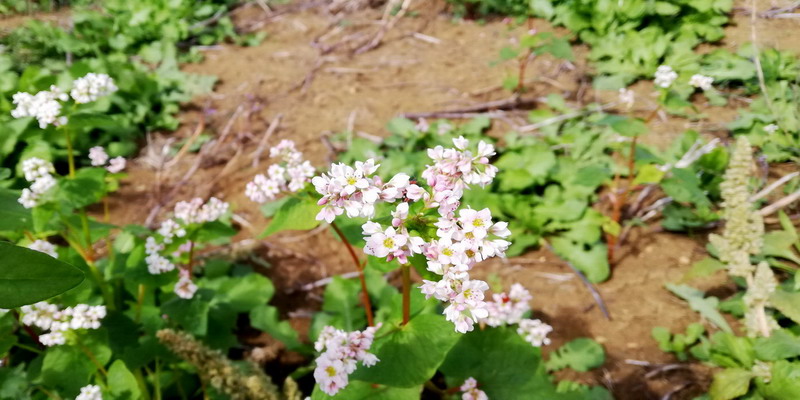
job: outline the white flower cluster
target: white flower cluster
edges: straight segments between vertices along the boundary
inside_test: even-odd
[[[380,327],[380,323],[376,326],[367,328],[363,331],[346,332],[327,325],[321,332],[318,339],[315,343],[315,349],[319,352],[325,351],[316,359],[316,367],[314,373],[315,380],[320,387],[322,391],[332,396],[349,384],[349,375],[356,370],[357,362],[361,361],[364,366],[370,367],[376,364],[379,360],[374,354],[368,352],[373,342],[375,333]]]
[[[524,317],[531,310],[529,302],[533,298],[529,291],[520,284],[516,283],[511,286],[509,293],[492,294],[493,301],[487,302],[487,307],[490,315],[485,319],[486,324],[495,327],[503,325],[511,325],[519,323]]]
[[[83,77],[76,79],[73,83],[73,87],[70,94],[76,103],[87,103],[95,101],[99,98],[110,95],[118,90],[113,80],[109,75],[101,73],[89,73]]]
[[[771,124],[764,126],[763,129],[767,134],[773,134],[779,130],[779,127],[775,124]]]
[[[66,341],[65,332],[80,329],[98,329],[101,325],[100,321],[106,316],[106,307],[102,305],[96,306],[91,306],[84,304],[79,304],[74,307],[68,307],[63,310],[59,310],[58,306],[45,302],[39,302],[33,305],[27,305],[20,308],[22,315],[21,322],[27,326],[35,326],[45,331],[51,331],[39,336],[40,342],[46,346],[63,345]]]
[[[56,248],[56,246],[44,240],[36,240],[27,246],[27,248],[46,254],[54,258],[58,258],[58,254]]]
[[[106,170],[111,173],[120,173],[126,166],[126,159],[122,157],[115,157],[109,161],[109,157],[104,148],[100,146],[96,146],[89,149],[89,158],[93,167],[106,166]]]
[[[525,319],[519,322],[517,332],[524,337],[524,339],[536,347],[540,347],[543,345],[549,345],[552,341],[546,336],[553,330],[552,326],[545,323],[538,319]]]
[[[690,79],[689,84],[694,87],[702,90],[707,91],[711,89],[714,81],[713,77],[706,76],[699,74],[694,74]]]
[[[41,204],[42,196],[48,191],[57,185],[55,178],[50,174],[54,172],[54,166],[49,162],[39,158],[33,157],[22,161],[22,167],[23,173],[27,182],[32,182],[29,188],[23,189],[18,202],[26,208],[32,208]]]
[[[355,168],[341,163],[333,164],[329,172],[313,178],[312,182],[316,190],[323,196],[317,203],[324,206],[315,219],[324,220],[329,223],[346,211],[348,217],[358,217],[373,218],[375,209],[375,205],[378,201],[393,202],[399,199],[407,198],[411,200],[419,200],[425,191],[415,184],[411,184],[409,175],[402,173],[395,175],[390,181],[383,183],[380,177],[373,175],[380,165],[375,163],[371,158],[364,162],[356,161]]]
[[[519,284],[514,283],[508,293],[493,294],[493,301],[487,302],[488,317],[481,321],[491,326],[495,327],[503,325],[509,325],[518,324],[517,332],[536,348],[551,343],[546,334],[551,332],[554,328],[537,319],[528,319],[524,318],[531,309],[529,303],[532,297],[529,291]]]
[[[303,159],[302,153],[296,150],[294,141],[282,140],[279,144],[270,149],[270,158],[280,158],[283,164],[272,164],[267,171],[267,175],[259,174],[255,176],[253,181],[249,182],[246,187],[245,194],[253,201],[261,204],[274,199],[280,192],[297,192],[304,188],[309,179],[313,176],[315,171],[309,161]]]
[[[487,400],[489,399],[485,392],[479,389],[478,388],[478,383],[474,378],[470,377],[458,388],[462,393],[462,400]]]
[[[669,66],[665,65],[661,65],[656,69],[654,84],[662,88],[669,88],[672,84],[678,77],[678,74]]]
[[[348,217],[374,217],[376,203],[402,201],[392,213],[392,226],[385,228],[376,222],[368,221],[362,227],[366,242],[364,250],[366,254],[406,263],[413,254],[423,254],[428,259],[428,270],[444,276],[439,282],[425,281],[421,288],[424,295],[451,303],[444,311],[446,318],[455,324],[456,331],[464,333],[472,330],[475,323],[488,315],[483,292],[489,288],[484,281],[470,280],[468,272],[474,264],[494,256],[503,256],[510,243],[503,239],[511,234],[505,222],[493,223],[490,210],[459,209],[464,190],[471,184],[484,186],[492,182],[498,169],[489,164],[489,158],[495,154],[494,147],[482,141],[478,144],[475,156],[467,149],[470,141],[460,137],[453,140],[455,148],[444,149],[441,145],[427,151],[434,163],[427,166],[422,175],[430,186],[431,193],[420,187],[405,174],[399,173],[385,183],[378,177],[373,175],[379,166],[371,159],[364,162],[356,162],[355,168],[342,164],[333,164],[329,173],[311,179],[315,188],[324,197],[317,203],[324,206],[317,216],[317,220],[333,221],[337,215],[347,212]],[[423,200],[425,209],[437,208],[440,217],[436,223],[437,238],[429,242],[411,234],[404,223],[409,217],[409,202]]]
[[[632,108],[635,102],[635,95],[634,91],[626,88],[620,88],[618,96],[620,104],[624,106],[628,111]]]
[[[53,85],[46,91],[40,91],[34,95],[26,92],[19,92],[13,95],[12,101],[16,108],[10,112],[13,118],[33,117],[37,119],[40,128],[45,129],[48,125],[61,126],[68,122],[67,117],[60,115],[62,110],[62,102],[69,100],[69,96],[59,88]],[[70,94],[76,103],[86,103],[94,101],[100,97],[109,95],[117,90],[112,78],[105,74],[90,73],[85,76],[77,79],[73,82]]]
[[[206,202],[199,198],[195,198],[190,201],[182,201],[177,203],[174,209],[174,218],[168,219],[162,222],[157,232],[159,237],[151,236],[146,239],[145,246],[146,257],[145,261],[151,274],[160,274],[174,270],[176,266],[170,259],[161,254],[167,245],[171,244],[177,239],[186,237],[188,225],[199,224],[216,221],[222,217],[230,208],[228,203],[213,197]],[[197,286],[192,280],[188,270],[181,270],[179,280],[174,287],[174,291],[180,298],[191,299],[197,290]],[[177,258],[192,248],[192,241],[183,243],[172,256]]]
[[[59,126],[67,123],[67,118],[61,115],[62,104],[58,101],[64,101],[68,100],[68,96],[57,87],[53,85],[49,91],[41,91],[34,95],[24,92],[18,92],[12,96],[12,101],[17,107],[10,112],[13,118],[33,117],[37,119],[39,126],[43,129],[50,125]]]
[[[101,388],[96,385],[88,385],[81,388],[79,395],[74,400],[102,400],[102,395]]]

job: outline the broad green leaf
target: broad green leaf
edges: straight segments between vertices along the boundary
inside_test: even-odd
[[[252,309],[249,313],[251,325],[255,328],[268,333],[276,339],[283,343],[288,349],[295,349],[300,347],[299,337],[298,332],[292,328],[288,321],[279,319],[278,309],[272,306],[263,304]]]
[[[760,379],[756,379],[759,388],[758,392],[767,399],[796,399],[800,398],[800,379],[797,378],[800,376],[800,367],[797,362],[790,362],[783,359],[772,364],[770,380],[767,384]]]
[[[208,319],[210,303],[200,291],[191,299],[174,298],[162,305],[161,310],[171,319],[181,325],[183,329],[195,336],[205,336],[208,330]]]
[[[112,400],[135,400],[140,398],[141,392],[135,377],[126,366],[122,360],[117,360],[113,362],[108,370],[107,381]]]
[[[648,164],[641,167],[633,182],[634,185],[659,183],[666,173],[657,166],[658,165],[652,164]]]
[[[33,230],[33,220],[30,210],[24,208],[18,201],[20,192],[4,188],[0,188],[0,232],[5,231],[10,231]]]
[[[688,302],[690,308],[699,313],[723,331],[729,333],[733,331],[717,309],[719,301],[716,297],[704,297],[704,293],[694,288],[684,285],[678,285],[667,283],[665,287],[674,294]]]
[[[88,384],[90,376],[95,372],[97,368],[83,352],[76,347],[68,345],[61,345],[49,349],[45,354],[42,366],[41,375],[43,382],[48,385],[61,389],[67,397],[72,397],[76,396],[80,388]]]
[[[79,285],[84,279],[84,274],[79,269],[40,252],[20,247],[4,242],[0,242],[0,308],[13,308],[28,304],[32,304],[55,296],[65,292]]]
[[[763,245],[762,252],[764,255],[784,258],[792,261],[797,264],[800,264],[800,257],[797,256],[794,251],[794,246],[797,241],[797,236],[793,232],[783,231],[772,231],[765,234],[763,238]]]
[[[398,388],[373,384],[351,380],[346,388],[337,393],[335,396],[330,396],[321,391],[319,385],[315,386],[311,398],[313,400],[329,400],[329,399],[342,400],[419,400],[422,390],[421,386],[409,388]],[[360,365],[358,369],[365,368]]]
[[[665,352],[669,352],[672,351],[671,341],[672,335],[668,329],[664,327],[654,327],[651,331],[651,336],[655,339],[658,344],[660,349]]]
[[[550,358],[546,363],[546,368],[552,371],[559,370],[568,367],[580,372],[585,372],[593,368],[600,367],[605,361],[605,353],[602,345],[589,338],[578,338],[567,343],[556,351],[550,354]]]
[[[327,324],[351,332],[364,326],[365,316],[365,312],[362,305],[360,292],[361,288],[359,281],[354,279],[346,279],[336,276],[326,288],[324,294],[324,299],[322,309],[329,314],[334,318]]]
[[[707,257],[694,263],[684,276],[683,279],[685,281],[700,277],[704,277],[709,276],[718,271],[726,268],[725,264],[721,262],[717,259],[712,257]]]
[[[785,329],[781,329],[773,332],[771,336],[766,338],[760,337],[755,339],[754,349],[757,357],[761,360],[770,361],[793,358],[794,357],[800,356],[800,339],[789,331]]]
[[[646,124],[640,119],[628,118],[623,119],[617,120],[611,123],[611,128],[616,132],[623,136],[632,137],[638,136],[648,132]]]
[[[360,368],[352,375],[351,379],[397,387],[409,388],[419,386],[430,379],[444,360],[448,352],[456,343],[461,336],[454,331],[452,323],[445,320],[444,316],[437,314],[420,314],[411,319],[406,325],[398,327],[388,326],[376,334],[376,338],[371,350],[381,361],[373,367],[367,368]]]
[[[445,375],[452,386],[460,385],[469,377],[475,378],[490,399],[519,400],[528,400],[533,398],[557,398],[541,364],[541,350],[527,342],[511,327],[477,329],[462,336],[458,342],[450,351],[440,369]],[[554,396],[548,397],[548,391]]]
[[[774,292],[770,298],[770,302],[776,309],[796,323],[800,324],[800,292],[789,292],[779,289]]]
[[[550,241],[555,251],[559,256],[572,263],[578,269],[583,272],[590,281],[595,283],[605,281],[610,276],[610,270],[607,257],[607,249],[605,244],[599,243],[592,245],[576,242],[568,238],[552,237]]]
[[[315,218],[321,207],[309,199],[302,200],[295,198],[291,198],[281,205],[270,224],[259,237],[265,237],[284,230],[306,230],[314,228],[320,224]]]
[[[750,385],[750,381],[753,376],[751,372],[743,369],[735,368],[729,368],[718,372],[714,377],[709,392],[712,400],[729,400],[734,399],[747,393]]]
[[[228,305],[231,309],[237,312],[245,312],[249,311],[257,306],[265,304],[271,299],[274,293],[274,286],[270,280],[262,275],[254,272],[244,276],[226,277],[219,278],[209,285],[203,287],[212,287],[217,292],[211,302],[212,305],[223,303]]]

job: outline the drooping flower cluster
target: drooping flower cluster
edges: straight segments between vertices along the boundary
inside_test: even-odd
[[[706,91],[712,89],[712,85],[714,81],[713,77],[706,76],[699,74],[694,74],[690,79],[689,84],[694,87]]]
[[[34,326],[49,332],[39,336],[39,340],[43,345],[50,346],[60,345],[66,342],[65,332],[80,329],[98,329],[101,325],[100,321],[106,316],[106,307],[102,305],[92,306],[81,304],[61,310],[56,305],[45,302],[38,303],[21,307],[22,316],[21,321],[25,326]]]
[[[36,240],[27,246],[29,249],[41,252],[50,256],[54,258],[58,258],[58,254],[56,248],[56,246],[44,240]]]
[[[79,395],[74,400],[103,400],[101,389],[98,385],[88,385],[81,388]]]
[[[527,341],[536,347],[540,347],[544,345],[549,345],[552,341],[546,336],[553,330],[552,326],[545,323],[538,319],[524,319],[518,323],[517,332]]]
[[[40,128],[44,129],[49,125],[59,126],[67,123],[67,118],[61,115],[62,104],[58,101],[66,101],[69,97],[57,87],[53,85],[48,91],[40,91],[34,95],[24,92],[18,92],[12,96],[12,101],[16,108],[10,112],[13,118],[33,117],[36,118],[39,124]]]
[[[62,107],[62,102],[69,100],[69,96],[59,88],[53,85],[47,90],[32,94],[24,92],[19,92],[13,95],[12,101],[16,108],[10,112],[13,118],[33,117],[37,119],[40,128],[44,129],[49,125],[59,126],[67,124],[68,120],[66,116],[61,115]],[[70,94],[76,103],[86,103],[94,101],[103,96],[109,95],[118,90],[112,78],[105,74],[90,73],[85,76],[77,79],[73,82]]]
[[[669,66],[665,65],[661,65],[656,69],[654,84],[662,88],[669,88],[672,84],[678,77],[678,74]]]
[[[270,157],[281,159],[280,163],[271,165],[267,171],[267,175],[259,174],[255,176],[253,180],[247,184],[245,193],[253,202],[264,203],[273,199],[281,192],[295,192],[300,191],[314,174],[315,170],[309,161],[303,159],[302,153],[296,150],[294,141],[282,140],[278,145],[270,149]]]
[[[478,382],[474,378],[470,377],[458,388],[462,393],[462,400],[487,400],[489,399],[485,392],[479,389],[478,388]]]
[[[41,204],[42,198],[49,190],[55,187],[57,183],[54,177],[51,175],[54,171],[53,165],[49,162],[39,158],[33,157],[22,161],[22,167],[23,173],[26,180],[31,183],[30,187],[23,189],[18,202],[26,208],[32,208]]]
[[[176,204],[173,213],[173,218],[164,220],[157,231],[157,235],[145,238],[145,251],[147,255],[145,261],[151,274],[162,274],[176,269],[174,259],[178,259],[184,254],[190,252],[194,245],[193,241],[187,241],[179,245],[176,250],[169,255],[172,259],[163,254],[167,247],[177,241],[186,237],[192,225],[216,221],[225,215],[230,208],[229,204],[212,196],[208,201],[204,202],[202,198],[195,198],[190,201],[181,201]],[[180,270],[180,277],[174,288],[174,292],[181,298],[189,299],[193,297],[198,288],[192,280],[191,271],[185,268]]]
[[[99,98],[107,96],[117,91],[118,89],[113,80],[109,75],[101,73],[89,73],[83,77],[76,79],[73,83],[73,87],[70,94],[76,103],[87,103],[95,101]]]
[[[315,349],[322,353],[316,360],[316,367],[314,373],[315,380],[323,392],[332,396],[349,384],[349,375],[356,370],[358,361],[368,368],[374,365],[380,360],[373,354],[368,352],[374,339],[375,332],[380,328],[380,323],[376,326],[367,328],[363,331],[346,332],[330,326],[324,327],[315,344]]]
[[[91,162],[91,165],[96,167],[105,166],[106,170],[111,173],[119,173],[125,168],[127,163],[125,158],[121,157],[115,157],[109,161],[109,157],[104,148],[100,146],[96,146],[91,148],[90,148],[88,156]]]

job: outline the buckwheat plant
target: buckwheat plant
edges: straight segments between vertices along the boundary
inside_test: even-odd
[[[370,367],[376,364],[379,360],[374,354],[368,352],[374,339],[375,333],[380,327],[379,323],[377,326],[369,327],[363,331],[346,332],[329,326],[325,327],[319,336],[314,346],[315,350],[322,353],[316,360],[316,367],[314,371],[314,378],[324,392],[332,396],[348,385],[349,375],[355,371],[359,360],[365,367]]]
[[[308,161],[303,159],[302,153],[296,150],[294,141],[282,140],[279,144],[270,149],[270,157],[279,159],[280,163],[270,165],[267,171],[267,175],[259,174],[255,176],[253,180],[247,184],[245,193],[252,201],[262,204],[268,201],[275,199],[278,194],[284,192],[297,192],[304,188],[311,177],[314,176],[315,170]]]
[[[192,279],[194,271],[194,252],[198,246],[197,235],[200,229],[204,224],[216,222],[225,219],[230,208],[229,204],[212,196],[207,202],[200,198],[195,198],[190,201],[181,201],[176,204],[173,213],[173,217],[163,221],[154,235],[146,238],[145,249],[147,256],[145,260],[150,273],[156,275],[179,269],[178,279],[174,287],[174,293],[183,299],[191,299],[197,290],[197,286]]]
[[[441,277],[438,281],[424,280],[420,290],[429,298],[433,297],[448,304],[444,311],[446,318],[454,324],[456,331],[464,333],[472,330],[475,323],[489,315],[484,296],[489,284],[483,281],[471,279],[469,272],[476,263],[495,256],[503,256],[510,243],[503,239],[511,235],[505,222],[493,222],[490,209],[475,210],[461,205],[461,199],[465,190],[472,185],[485,186],[491,183],[498,169],[489,163],[489,158],[495,154],[494,147],[483,141],[479,142],[475,153],[468,149],[469,141],[461,137],[453,140],[455,148],[434,147],[427,152],[433,163],[427,166],[422,175],[429,189],[422,188],[405,173],[398,173],[384,183],[375,173],[380,166],[371,159],[364,162],[356,162],[354,167],[341,164],[333,164],[329,172],[313,178],[314,187],[322,196],[318,203],[323,206],[316,219],[331,222],[344,212],[349,217],[363,217],[371,220],[362,225],[366,254],[392,261],[396,259],[403,267],[404,301],[409,302],[410,271],[409,256],[422,255],[427,259],[427,269]],[[390,215],[377,217],[391,220],[389,227],[374,221],[377,203],[397,203]],[[404,309],[404,322],[408,321],[408,305]]]
[[[58,306],[45,302],[40,302],[35,304],[21,307],[21,322],[26,326],[35,326],[46,332],[38,337],[39,342],[47,347],[62,345],[67,342],[68,337],[75,337],[80,330],[100,328],[102,319],[106,316],[106,307],[101,305],[93,306],[82,304],[60,310]]]

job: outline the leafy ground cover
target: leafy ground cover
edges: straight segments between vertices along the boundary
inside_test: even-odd
[[[727,298],[726,291],[736,291],[731,285],[719,287],[722,276],[700,285],[702,289],[714,288],[709,295],[695,289],[677,289],[672,291],[688,301],[688,307],[662,287],[665,282],[677,282],[693,261],[702,259],[704,242],[677,235],[654,233],[635,227],[649,221],[644,214],[622,215],[617,219],[614,214],[615,202],[607,196],[625,191],[631,201],[650,187],[653,193],[663,193],[672,199],[662,210],[660,225],[669,230],[697,232],[716,223],[722,214],[719,203],[722,194],[719,189],[721,174],[727,167],[728,152],[721,145],[712,151],[702,152],[694,161],[681,163],[685,156],[713,141],[702,123],[692,126],[704,134],[686,133],[685,121],[705,121],[700,113],[670,108],[669,97],[694,100],[698,110],[711,114],[711,121],[719,113],[702,102],[708,94],[693,89],[688,95],[690,75],[684,76],[682,71],[672,91],[660,91],[658,99],[662,106],[652,103],[637,90],[638,110],[606,109],[603,102],[592,104],[577,94],[581,91],[580,78],[585,70],[580,49],[576,51],[577,72],[556,73],[564,63],[547,55],[539,55],[525,67],[541,72],[527,75],[534,78],[547,77],[558,84],[542,79],[529,83],[524,79],[520,96],[540,96],[534,111],[508,112],[505,120],[491,111],[471,122],[446,121],[427,116],[424,122],[412,116],[413,120],[395,119],[388,125],[390,136],[376,144],[374,133],[383,133],[382,126],[401,110],[419,111],[440,109],[443,101],[453,100],[453,86],[463,93],[475,93],[480,100],[505,99],[501,84],[506,76],[515,75],[516,65],[488,65],[507,43],[497,37],[519,38],[519,33],[508,34],[509,27],[498,23],[481,26],[464,23],[453,25],[445,19],[434,19],[426,34],[445,43],[470,43],[474,53],[465,50],[464,62],[452,64],[436,45],[425,40],[403,39],[389,41],[361,58],[334,57],[326,59],[310,79],[308,71],[296,69],[297,61],[310,66],[322,63],[313,50],[286,55],[281,50],[305,47],[309,37],[319,37],[326,32],[320,22],[326,18],[309,11],[275,25],[274,40],[255,48],[226,48],[210,51],[204,64],[188,67],[188,71],[213,73],[223,78],[218,93],[222,95],[201,106],[204,110],[185,113],[188,118],[208,115],[208,126],[219,131],[220,144],[202,141],[204,124],[185,128],[176,134],[185,141],[177,144],[154,140],[132,166],[118,193],[109,197],[109,220],[117,223],[150,221],[157,227],[174,202],[183,198],[216,196],[230,201],[234,212],[222,219],[243,230],[229,247],[218,241],[234,231],[211,226],[194,226],[192,242],[201,244],[208,240],[231,250],[245,247],[234,267],[227,261],[207,261],[206,270],[195,271],[193,280],[199,287],[197,295],[187,302],[180,301],[171,285],[179,279],[177,271],[147,277],[171,281],[165,285],[149,281],[144,284],[153,294],[145,293],[146,304],[162,308],[169,304],[192,304],[193,309],[172,311],[175,321],[168,320],[168,326],[188,331],[215,349],[229,349],[228,354],[238,359],[241,353],[265,363],[278,384],[294,369],[287,365],[304,365],[302,354],[310,359],[316,356],[308,346],[322,326],[331,324],[349,332],[365,328],[357,279],[336,279],[315,286],[318,279],[355,270],[341,243],[313,224],[288,226],[292,228],[313,229],[308,233],[282,233],[257,242],[242,240],[262,233],[265,223],[258,208],[244,196],[246,183],[267,169],[263,164],[254,166],[278,139],[292,139],[310,160],[324,171],[327,157],[337,157],[349,164],[370,157],[379,157],[390,175],[402,171],[420,179],[426,156],[409,157],[417,151],[439,144],[449,148],[455,135],[463,135],[475,141],[494,137],[499,155],[494,160],[500,168],[497,178],[488,190],[467,192],[463,201],[477,208],[490,207],[493,216],[511,220],[514,236],[523,238],[513,250],[527,255],[510,259],[509,263],[490,261],[472,270],[476,279],[485,279],[498,294],[515,282],[521,282],[535,295],[534,316],[553,326],[552,344],[543,346],[544,356],[536,355],[536,350],[508,328],[478,330],[476,334],[466,334],[449,352],[469,357],[471,353],[455,350],[460,348],[488,348],[500,343],[519,350],[520,361],[527,365],[534,364],[539,357],[544,358],[543,369],[554,371],[563,382],[554,388],[541,370],[525,384],[540,390],[554,390],[566,396],[571,393],[579,398],[603,398],[603,389],[587,388],[569,381],[609,385],[616,398],[641,398],[645,396],[661,396],[679,387],[678,398],[692,398],[704,392],[712,374],[698,364],[679,365],[674,373],[664,374],[657,365],[673,360],[657,347],[705,360],[730,369],[714,378],[711,394],[719,398],[733,398],[748,391],[778,398],[791,390],[791,359],[779,362],[762,351],[755,359],[775,365],[766,369],[781,384],[764,387],[764,366],[758,371],[750,369],[755,363],[739,357],[729,364],[723,356],[731,352],[750,351],[745,338],[715,336],[707,340],[695,326],[682,336],[658,333],[656,342],[648,337],[653,326],[667,326],[666,332],[682,332],[692,323],[703,322],[707,332],[716,332],[720,319],[706,314],[700,318],[693,310],[714,310],[714,297]],[[383,361],[401,356],[391,352],[406,335],[426,334],[444,349],[451,345],[449,336],[437,330],[434,325],[445,321],[430,301],[411,320],[408,330],[391,331],[392,321],[402,317],[398,312],[403,298],[394,285],[386,283],[372,272],[366,272],[374,306],[375,318],[388,324],[375,338],[374,351]],[[516,394],[501,392],[510,385],[502,382],[510,376],[479,370],[472,371],[462,367],[477,361],[441,354],[428,354],[419,358],[424,364],[408,369],[421,376],[434,373],[433,386],[427,392],[460,386],[470,375],[478,380],[478,389],[502,398]],[[368,369],[360,365],[347,390],[336,397],[377,395],[404,398],[418,398],[420,379],[412,374],[372,372],[372,368],[380,368],[380,364]],[[583,285],[560,260],[548,251],[547,243],[558,253],[558,240],[570,247],[560,254],[595,281],[603,281],[610,273],[611,279],[598,285],[614,320],[605,320]],[[134,362],[113,349],[113,357],[100,359],[109,374],[128,383],[138,380]],[[196,356],[183,356],[189,364],[156,361],[143,367],[144,382],[150,392],[161,383],[158,372],[146,370],[160,366],[180,374],[195,370],[190,365]],[[246,273],[253,269],[267,275],[278,290],[251,291],[234,289],[254,275]],[[267,63],[280,78],[262,84],[260,76],[241,72],[252,69],[252,59]],[[116,299],[106,304],[125,303],[135,310],[132,301],[138,297],[138,288],[108,289]],[[188,372],[183,381],[163,383],[165,394],[195,386],[200,381]],[[294,219],[280,216],[284,207],[297,215],[298,209],[285,205],[278,207],[266,207],[267,214],[276,216],[268,229],[276,230],[276,224]],[[678,118],[684,121],[670,136],[671,146],[658,146],[663,128]],[[134,237],[135,249],[140,253],[145,252],[145,228],[130,228],[123,231]],[[182,270],[192,258],[191,252],[174,255],[171,247],[163,254]],[[239,312],[239,319],[248,318],[252,327],[269,333],[257,336],[246,323],[221,322],[213,319]],[[79,219],[76,226],[58,224],[36,234],[53,236],[62,227],[66,230],[62,237],[81,229]],[[763,129],[771,120],[764,120],[745,128],[754,141],[766,136]],[[519,158],[540,158],[546,161],[541,169],[519,168]],[[412,68],[403,62],[420,63],[438,59],[444,66],[441,70]],[[742,306],[735,296],[719,307],[721,311],[739,315]],[[725,386],[724,379],[754,383],[743,388],[740,384],[734,391],[722,393],[713,387]],[[535,134],[505,135],[512,127],[544,123],[534,130]],[[651,117],[660,107],[673,112],[682,111],[681,117],[672,117],[666,122]],[[569,257],[576,248],[594,254],[589,262],[582,263]],[[785,249],[788,239],[769,251],[781,254],[787,269],[792,261]],[[310,388],[310,369],[294,374],[304,389]],[[124,274],[145,271],[147,262],[125,264]],[[155,338],[153,328],[164,327],[156,323],[138,328],[143,338]],[[110,283],[131,280],[125,276],[111,274],[115,269],[103,266]],[[114,396],[132,396],[141,384],[123,386]],[[603,379],[598,370],[585,374],[579,373],[602,363],[612,378]],[[718,84],[716,90],[741,94],[736,78],[731,80],[730,88]],[[616,254],[609,263],[609,235],[619,238]],[[719,263],[704,261],[691,272],[698,276],[697,268],[720,269]],[[319,132],[329,129],[343,133],[319,141]],[[418,28],[416,19],[400,21],[399,27]],[[272,132],[268,146],[261,147],[261,132]],[[363,99],[374,97],[392,99],[385,103],[364,103]],[[99,220],[103,220],[101,207],[93,207],[88,212]],[[601,140],[581,142],[582,132],[591,132],[590,137]],[[59,387],[60,383],[49,380],[45,383],[69,392],[76,388]],[[95,303],[105,294],[96,287],[92,293]],[[740,81],[749,81],[751,93],[757,93],[753,86],[757,81],[751,76]],[[373,263],[366,269],[379,268],[383,272],[393,268]],[[322,308],[323,312],[307,320],[308,311]],[[219,332],[203,331],[203,327],[227,327]],[[192,322],[205,318],[218,322],[206,325]],[[476,68],[485,72],[476,77],[466,72]],[[788,225],[783,225],[783,233],[771,236],[790,236]],[[344,85],[360,88],[350,92],[338,90]],[[65,348],[81,351],[80,347],[70,341]],[[239,64],[230,62],[234,53],[244,61]],[[268,283],[261,281],[247,287],[269,287]],[[738,323],[729,318],[724,323],[738,329]],[[194,354],[211,354],[193,345]],[[23,381],[18,377],[35,371],[16,372],[16,382]],[[399,272],[389,272],[395,283],[400,279]],[[345,150],[343,154],[328,153],[328,148]],[[411,304],[424,304],[418,293]],[[81,256],[69,258],[75,264],[81,265]],[[206,259],[205,250],[198,247],[199,258]],[[620,240],[625,229],[630,229],[627,240]],[[346,236],[357,230],[343,226]],[[367,19],[374,16],[365,10],[360,16]],[[120,259],[134,256],[120,250]],[[702,345],[696,350],[686,351],[699,341]],[[192,320],[180,320],[183,315],[196,315]],[[663,172],[659,167],[673,164],[673,168]],[[649,301],[632,304],[630,299],[645,299]],[[270,296],[276,308],[265,306]],[[314,294],[322,296],[322,305],[314,299]],[[789,279],[784,291],[792,293]],[[688,375],[681,373],[688,367],[694,372]],[[369,386],[358,382],[371,382],[382,386]],[[554,87],[559,89],[561,95],[551,94]],[[506,365],[510,360],[491,360]],[[193,136],[201,145],[192,146]],[[316,107],[305,107],[310,99]],[[781,190],[794,191],[791,184]],[[166,245],[181,247],[180,241]],[[457,76],[462,70],[469,79]],[[277,92],[280,102],[271,101]],[[693,384],[681,387],[688,378]],[[214,233],[202,234],[204,229],[211,229]],[[52,211],[69,214],[69,209]],[[646,376],[663,376],[656,381]],[[172,338],[168,332],[158,338]],[[775,341],[786,335],[776,333]],[[278,322],[286,317],[291,324]],[[648,198],[647,206],[657,205]],[[629,167],[629,159],[634,159],[633,168]],[[778,305],[778,309],[782,314],[786,308]],[[323,397],[318,389],[314,397]],[[541,249],[531,254],[529,248]],[[107,354],[98,346],[99,354]],[[608,97],[617,100],[614,92]],[[300,331],[298,336],[290,326]],[[267,129],[274,124],[278,129]],[[489,349],[484,354],[495,354]],[[104,378],[93,378],[102,383]],[[491,118],[491,127],[485,117]],[[243,345],[232,342],[239,339]],[[571,195],[562,197],[567,190]],[[591,250],[604,247],[604,251]],[[93,174],[101,175],[102,169]],[[594,341],[580,338],[591,337]],[[645,374],[650,369],[656,372]]]

